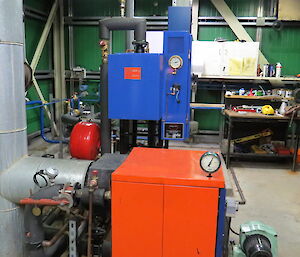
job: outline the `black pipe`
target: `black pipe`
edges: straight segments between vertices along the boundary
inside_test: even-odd
[[[100,95],[101,101],[100,99],[101,113],[101,153],[102,155],[106,153],[111,153],[111,125],[110,121],[108,117],[108,63],[102,63],[101,68],[101,80]]]
[[[45,239],[45,233],[43,229],[42,215],[37,215],[36,217],[33,213],[33,209],[37,207],[34,205],[25,205],[24,217],[25,239],[29,254],[29,257],[51,257],[55,255],[57,251],[62,249],[65,244],[66,240],[62,238],[53,245],[51,247],[45,248],[42,245],[42,243]],[[59,194],[59,190],[61,190],[63,186],[61,185],[57,185],[49,187],[43,188],[31,196],[31,198],[36,200],[43,199],[53,199],[53,197],[57,197]]]
[[[79,117],[73,116],[68,113],[67,114],[63,114],[61,117],[61,121],[64,123],[74,125],[81,121],[81,118]]]
[[[134,30],[134,37],[136,41],[146,41],[146,20],[144,19],[138,18],[116,17],[112,17],[114,18],[109,18],[101,20],[99,30],[100,28],[100,38],[104,40],[109,40],[110,38],[110,31],[115,30]]]
[[[108,117],[108,49],[109,45],[108,42],[110,38],[110,31],[117,30],[134,30],[135,38],[134,45],[135,43],[135,52],[139,52],[142,53],[147,44],[146,41],[146,20],[144,19],[118,17],[102,19],[99,24],[100,34],[100,38],[102,41],[100,44],[102,48],[102,58],[100,85],[101,83],[100,92],[101,118],[101,154],[110,153],[111,151],[111,125],[110,121]]]

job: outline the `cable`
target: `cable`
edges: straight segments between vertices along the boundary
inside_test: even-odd
[[[48,186],[48,182],[46,177],[44,175],[44,170],[39,170],[41,171],[36,172],[33,177],[33,180],[36,185],[40,188],[46,187]],[[43,186],[41,186],[37,179],[38,175],[39,176],[44,179],[45,183],[45,185]]]
[[[226,221],[227,225],[232,233],[236,235],[240,236],[240,234],[232,229],[231,226],[230,222],[226,219]]]
[[[230,227],[230,231],[234,234],[239,236],[240,234],[235,231]]]

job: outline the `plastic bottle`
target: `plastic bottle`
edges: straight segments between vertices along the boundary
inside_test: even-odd
[[[281,63],[278,62],[276,65],[276,76],[277,78],[281,77],[282,66]]]

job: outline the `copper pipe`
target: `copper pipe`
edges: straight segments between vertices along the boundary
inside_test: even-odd
[[[87,249],[88,247],[87,257],[92,257],[92,251],[93,253],[92,244],[92,220],[93,202],[93,190],[90,189],[89,194],[89,208],[88,225],[88,242]]]
[[[56,243],[64,234],[64,233],[68,226],[68,223],[66,223],[52,238],[51,240],[45,240],[42,242],[42,246],[45,247],[49,247]]]

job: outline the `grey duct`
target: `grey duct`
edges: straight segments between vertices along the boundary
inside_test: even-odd
[[[23,12],[23,0],[18,0],[10,1],[4,0],[0,0],[0,68],[0,111],[0,215],[0,256],[13,257],[27,257],[24,246],[24,219],[22,206],[16,204],[20,199],[30,196],[31,191],[33,192],[38,189],[33,182],[32,177],[36,170],[49,165],[54,167],[59,166],[61,173],[59,180],[64,184],[70,180],[83,183],[90,162],[78,162],[66,161],[61,163],[53,159],[37,158],[27,157],[27,143],[26,120],[25,106],[24,55],[23,43],[24,35]],[[70,173],[70,171],[75,172],[81,175],[77,177]]]
[[[100,33],[100,39],[106,41],[110,41],[110,31],[117,30],[134,30],[134,43],[136,47],[136,52],[142,52],[142,47],[146,42],[146,20],[144,19],[133,18],[117,17],[112,18],[104,19],[100,21],[100,27],[99,25]],[[101,117],[101,154],[110,153],[111,151],[111,136],[110,121],[108,117],[108,66],[107,51],[104,53],[102,53],[101,78],[100,77],[101,85],[100,91]],[[105,44],[106,48],[110,44]]]

